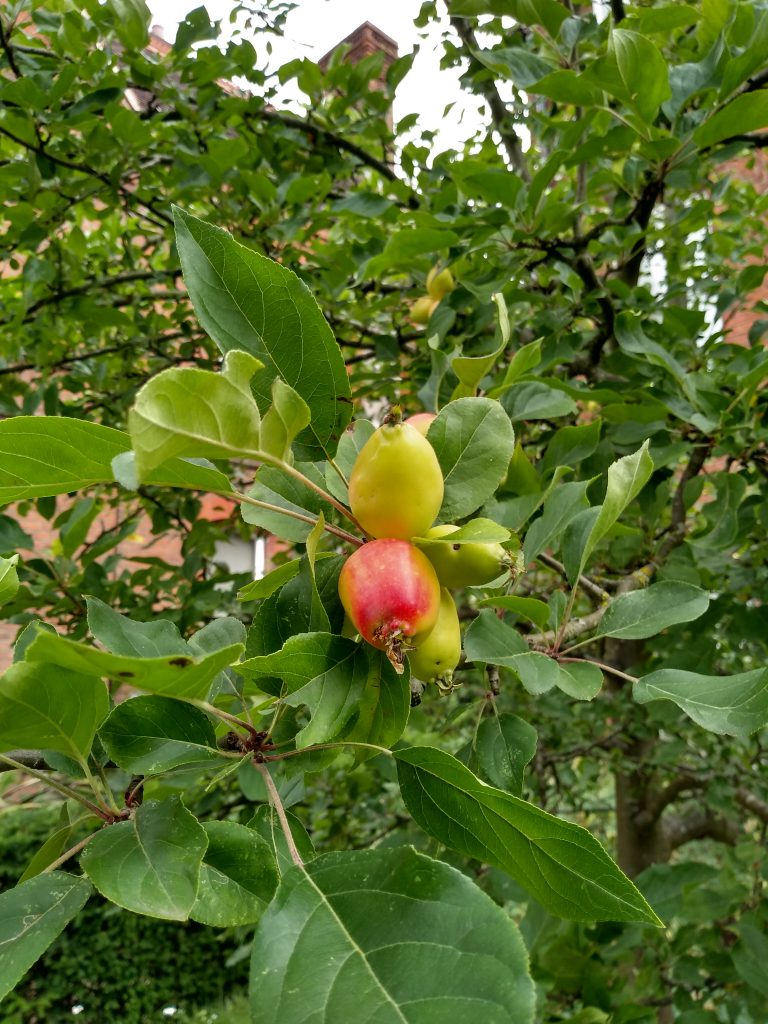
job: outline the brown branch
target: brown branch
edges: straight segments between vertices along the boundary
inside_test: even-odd
[[[143,198],[137,193],[129,190],[121,184],[122,178],[116,182],[107,174],[99,171],[85,163],[78,163],[51,153],[40,140],[34,145],[0,125],[0,133],[30,152],[36,153],[46,158],[56,165],[93,177],[104,183],[111,190],[115,190],[123,199],[127,207],[143,207],[145,210],[137,209],[137,214],[164,230],[166,225],[173,225],[173,218],[164,212],[156,209],[156,200]],[[35,125],[36,130],[39,131],[39,126]]]
[[[739,134],[731,136],[723,140],[719,145],[723,146],[737,141],[744,142],[753,147],[759,149],[768,147],[768,133],[762,134]]]
[[[5,53],[12,72],[17,79],[23,77],[15,58],[14,49],[10,43],[10,31],[7,32],[2,20],[0,18],[0,46]]]
[[[33,362],[21,363],[8,366],[0,367],[0,376],[18,373],[39,368],[43,368],[47,371],[89,359],[126,350],[135,346],[133,342],[104,348],[64,358],[53,363],[45,363],[42,367],[37,363]]]
[[[529,183],[532,178],[523,153],[521,141],[512,128],[508,127],[509,113],[493,79],[479,83],[478,87],[490,110],[493,124],[501,139],[511,163],[524,182]],[[450,16],[450,22],[467,50],[471,65],[483,67],[475,56],[478,45],[474,32],[468,20],[462,17]]]
[[[54,304],[69,298],[87,294],[95,290],[110,289],[119,284],[143,280],[161,279],[167,277],[177,278],[181,276],[181,268],[171,268],[164,270],[135,271],[114,275],[110,275],[67,289],[58,291],[52,295],[41,298],[31,305],[26,311],[23,323],[29,322],[37,311],[47,305]],[[0,324],[6,324],[12,322],[13,318],[9,317],[0,322]]]
[[[579,578],[579,584],[586,592],[590,593],[593,597],[602,602],[607,602],[610,598],[608,591],[586,576],[582,575]],[[543,564],[559,573],[563,578],[567,578],[565,566],[560,562],[549,554],[543,552],[536,556]]]
[[[41,751],[31,750],[12,750],[7,752],[6,756],[25,767],[31,768],[37,770],[46,770],[50,768],[43,756]],[[4,762],[0,761],[0,772],[12,771],[18,770],[15,765],[10,765]]]
[[[745,809],[764,823],[768,824],[768,803],[748,790],[744,787],[739,787],[735,793],[735,797],[738,803]]]
[[[587,253],[582,252],[578,254],[571,265],[584,284],[588,292],[597,292],[596,298],[602,314],[602,322],[599,329],[590,344],[589,353],[589,361],[592,367],[598,364],[605,344],[614,336],[615,314],[613,305],[603,285],[598,278],[592,261]]]
[[[768,70],[764,70],[759,74],[749,78],[745,87],[741,92],[749,92],[757,90],[768,84]]]
[[[669,849],[672,851],[689,842],[700,839],[707,838],[729,845],[735,845],[740,835],[740,828],[737,822],[707,810],[698,809],[687,815],[675,818],[665,824],[664,836]]]
[[[640,828],[647,828],[654,824],[661,816],[664,810],[680,796],[693,790],[708,788],[709,780],[701,777],[681,775],[669,782],[663,789],[649,790],[646,795],[645,808],[636,816],[635,823]]]
[[[384,161],[375,157],[358,144],[347,139],[330,129],[324,127],[308,119],[303,119],[268,108],[262,108],[255,111],[247,111],[245,117],[255,117],[263,120],[279,123],[308,135],[311,139],[317,137],[325,140],[336,148],[356,157],[365,165],[376,171],[389,181],[408,188],[407,183],[398,177],[391,166]],[[408,200],[408,207],[416,209],[421,205],[418,197],[412,193]]]
[[[596,628],[602,618],[606,607],[601,607],[588,615],[581,618],[571,619],[566,625],[560,636],[560,643],[565,642],[590,631]],[[550,630],[545,632],[526,635],[526,639],[530,646],[537,648],[542,647],[550,649],[558,636],[558,631]]]
[[[633,246],[629,257],[620,269],[619,279],[633,287],[637,284],[643,259],[646,252],[646,235],[652,213],[657,203],[663,197],[666,168],[663,164],[657,175],[652,175],[648,177],[631,213],[628,224],[636,224],[641,230],[641,234]]]
[[[682,540],[686,531],[685,487],[689,481],[701,471],[712,449],[712,442],[708,441],[704,444],[694,447],[687,464],[679,480],[673,500],[670,527],[652,564],[657,565],[664,561],[669,554]]]

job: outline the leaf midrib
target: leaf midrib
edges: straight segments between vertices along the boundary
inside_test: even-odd
[[[417,771],[423,771],[445,785],[449,786],[457,792],[472,800],[481,811],[487,821],[486,812],[494,814],[513,829],[534,849],[539,851],[549,862],[566,871],[585,882],[592,888],[598,888],[598,891],[605,893],[635,912],[643,908],[629,902],[621,896],[606,889],[600,888],[594,880],[586,876],[582,875],[571,867],[566,867],[557,861],[543,848],[517,826],[500,815],[496,810],[481,802],[479,798],[440,776],[422,765],[414,765],[410,762],[404,760],[403,763],[408,764]],[[422,791],[427,794],[443,816],[449,817],[444,810],[438,805],[420,782]],[[488,823],[499,840],[504,843],[492,823],[488,820]],[[499,795],[506,800],[515,798],[508,794],[499,791]],[[557,837],[557,842],[573,842],[562,837]],[[462,828],[466,828],[462,823],[458,822]],[[543,881],[547,881],[542,872]],[[558,891],[552,889],[553,893]]]
[[[301,869],[305,877],[320,899],[322,904],[335,922],[338,928],[350,946],[353,954],[357,954],[376,985],[386,1000],[393,1008],[402,1024],[409,1024],[408,1018],[404,1016],[399,1006],[381,981],[369,962],[364,950],[356,942],[331,904],[326,895],[318,885],[303,865]],[[335,978],[339,976],[337,971]]]

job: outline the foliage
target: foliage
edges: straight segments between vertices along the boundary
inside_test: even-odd
[[[163,1020],[162,1009],[167,1006],[191,1008],[214,1001],[225,990],[245,980],[244,962],[226,969],[223,962],[237,951],[239,941],[190,923],[163,922],[121,911],[104,901],[92,900],[52,945],[39,965],[3,1001],[3,1019],[10,1024],[23,1024],[41,1018],[54,1024],[72,1020],[72,1006],[84,1006],[77,1018],[91,1024],[113,1017],[129,1024]],[[50,804],[39,807],[27,805],[2,812],[0,835],[0,890],[15,885],[28,862],[56,824],[58,809]],[[207,970],[212,960],[221,966],[215,974]]]
[[[282,30],[284,4],[244,13],[263,29],[254,44],[243,29],[222,49],[202,8],[189,14],[168,54],[148,49],[143,6],[85,1],[83,8],[30,3],[35,37],[13,7],[2,15],[0,117],[7,253],[0,477],[5,502],[0,583],[7,616],[22,627],[13,665],[0,681],[0,761],[85,804],[92,828],[85,844],[40,854],[37,874],[1,895],[0,980],[16,982],[25,897],[92,885],[119,906],[178,921],[256,925],[250,995],[253,1020],[376,1012],[382,1020],[412,1020],[420,1003],[436,1022],[453,1018],[484,991],[483,1019],[758,1023],[764,1006],[766,785],[760,735],[767,722],[764,378],[766,199],[757,186],[765,143],[768,10],[763,2],[611,4],[610,18],[558,0],[449,0],[447,20],[427,1],[418,19],[442,25],[444,66],[461,66],[463,88],[483,101],[486,122],[457,149],[437,152],[431,131],[414,141],[408,116],[391,134],[384,113],[412,58],[397,60],[374,89],[384,58],[289,63],[274,77],[262,71],[269,32]],[[464,658],[446,698],[393,671],[382,653],[345,635],[336,584],[343,559],[364,539],[347,501],[346,479],[383,403],[439,413],[427,432],[446,484],[438,521],[462,526],[460,543],[505,541],[513,573],[460,593]],[[298,554],[257,584],[211,567],[217,538],[249,525],[287,542]],[[155,530],[183,536],[181,566],[150,557],[130,568],[119,548],[148,511]],[[237,822],[195,798],[205,786],[224,791],[235,783],[261,809]],[[199,514],[204,491],[240,506],[243,522],[214,526]],[[306,97],[306,120],[275,108],[276,81],[294,79]],[[51,553],[34,551],[25,518],[33,507],[59,531]],[[314,972],[295,977],[289,955],[297,942],[308,949]],[[143,694],[115,704],[115,683],[128,683]],[[450,265],[450,286],[434,295],[434,273]],[[33,953],[53,937],[43,923]],[[242,75],[249,91],[221,85]],[[418,963],[409,944],[431,951]]]

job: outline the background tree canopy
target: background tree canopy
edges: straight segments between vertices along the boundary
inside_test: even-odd
[[[145,803],[97,834],[79,864],[103,896],[133,912],[232,928],[244,947],[258,918],[253,964],[268,964],[253,996],[253,1020],[291,1022],[309,1007],[292,1001],[269,937],[292,927],[319,956],[309,908],[314,892],[330,907],[349,883],[362,895],[345,920],[349,934],[365,935],[370,878],[423,903],[424,929],[449,905],[492,935],[506,985],[497,1005],[515,1005],[518,1020],[762,1024],[766,1002],[768,5],[760,0],[613,1],[599,22],[588,5],[559,0],[448,0],[417,15],[443,28],[443,66],[462,68],[462,87],[484,102],[484,120],[455,152],[412,137],[413,116],[389,127],[387,112],[413,57],[350,64],[340,52],[325,70],[304,58],[267,74],[269,39],[281,32],[290,3],[240,4],[241,29],[225,44],[202,6],[187,15],[172,46],[151,45],[143,0],[13,2],[0,11],[0,595],[17,663],[0,682],[0,760],[22,763],[71,798],[92,782],[107,801],[144,782]],[[366,679],[397,687],[368,649],[343,637],[336,593],[347,495],[329,459],[347,472],[367,435],[366,418],[398,401],[406,412],[441,412],[429,434],[448,482],[441,520],[488,519],[518,538],[523,572],[512,586],[462,590],[461,688],[441,699],[431,687],[421,705],[372,711],[369,732],[303,667],[303,689],[287,693],[287,644],[368,695]],[[209,708],[241,716],[243,704],[279,698],[271,738],[294,752],[306,745],[360,737],[395,750],[396,758],[314,749],[273,768],[282,801],[289,804],[306,872],[289,868],[259,766],[216,761],[227,730]],[[541,810],[597,835],[627,877],[581,838],[579,874],[606,884],[575,908],[570,870],[557,854],[537,877],[516,844],[547,845],[538,832]],[[256,529],[297,550],[269,583],[251,586],[215,557],[217,541]],[[137,872],[129,885],[109,863],[133,861],[159,821],[173,821],[178,857],[190,858],[172,893]],[[56,875],[70,918],[88,896],[76,859],[39,874],[83,835],[68,817],[28,878],[24,906]],[[190,884],[238,856],[248,866],[249,893],[221,906]],[[407,984],[429,973],[457,1013],[450,968],[437,947],[393,972]],[[138,673],[149,695],[108,710],[99,677]],[[190,424],[207,405],[232,411],[223,434],[192,445]],[[456,286],[415,323],[432,267],[450,267]],[[138,532],[180,538],[180,559],[124,545]],[[6,992],[57,932],[18,968],[0,931],[0,992]],[[305,115],[274,104],[278,85],[294,79],[305,98]],[[243,417],[260,417],[271,463],[243,439]],[[52,702],[20,729],[26,686]],[[57,706],[64,673],[91,717]],[[206,374],[192,404],[173,397],[193,368]],[[280,294],[273,307],[242,288],[249,276]],[[206,491],[231,500],[226,519],[209,519]],[[130,744],[151,717],[156,733],[141,758]],[[476,983],[467,948],[457,975],[469,999]],[[173,659],[195,663],[184,690],[174,681]],[[157,403],[169,402],[177,418],[158,436]],[[308,524],[251,502],[300,509]],[[536,1009],[514,920],[530,957]],[[8,810],[20,775],[3,775]],[[350,999],[366,990],[363,977],[348,980]],[[145,903],[125,894],[141,875]],[[428,941],[404,924],[400,943]]]

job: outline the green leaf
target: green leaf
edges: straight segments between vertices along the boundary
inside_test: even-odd
[[[472,513],[492,495],[505,475],[514,450],[514,431],[507,415],[497,402],[484,398],[462,398],[448,404],[430,425],[427,437],[436,452],[445,482],[444,500],[438,517],[441,522],[451,522]]]
[[[278,677],[283,681],[287,693],[297,690],[339,663],[351,658],[357,650],[357,645],[351,640],[325,632],[307,632],[292,635],[278,651],[246,659],[238,664],[238,672],[247,678]]]
[[[242,602],[263,599],[274,593],[298,574],[303,560],[298,558],[284,564],[271,571],[261,578],[256,580],[240,589],[237,596],[238,600]],[[332,552],[319,552],[316,557],[320,559],[332,557]]]
[[[247,825],[270,844],[270,848],[274,850],[279,875],[284,874],[294,865],[275,808],[269,804],[261,804]],[[286,814],[295,846],[305,863],[315,858],[315,850],[311,839],[300,820],[291,811]]]
[[[153,800],[143,803],[136,811],[132,820],[116,823],[96,834],[80,856],[81,865],[99,892],[114,903],[132,912],[169,920],[186,920],[197,898],[202,862],[208,843],[206,832],[197,820],[184,806],[179,796],[172,796],[161,801]]]
[[[625,310],[616,317],[614,330],[616,338],[622,351],[637,355],[644,361],[664,368],[681,388],[689,394],[689,384],[686,373],[680,363],[661,345],[649,338],[642,329],[640,316]]]
[[[438,545],[447,543],[454,544],[485,543],[503,543],[510,540],[510,531],[487,518],[476,518],[465,524],[454,532],[443,537],[427,538],[413,538],[412,542],[421,547],[425,547],[433,544]]]
[[[145,0],[108,0],[111,22],[114,26],[121,40],[132,50],[139,50],[146,45],[148,37],[148,31],[151,15]]]
[[[489,14],[512,17],[516,21],[526,25],[541,25],[546,28],[553,39],[557,37],[562,22],[568,17],[568,10],[556,0],[450,0],[449,9],[451,15],[469,17]]]
[[[0,1001],[14,988],[26,972],[40,957],[84,906],[92,890],[90,884],[83,878],[57,871],[34,877],[0,894]]]
[[[88,627],[95,639],[114,654],[150,658],[176,654],[186,654],[189,649],[172,620],[156,619],[146,622],[135,621],[113,609],[96,597],[86,597]]]
[[[414,257],[440,252],[458,243],[460,239],[456,233],[449,230],[423,227],[425,228],[408,228],[392,232],[381,254],[372,258],[365,267],[366,277],[378,277],[382,272],[403,264],[410,264]]]
[[[653,462],[648,451],[649,441],[645,441],[638,451],[615,462],[609,467],[606,495],[593,522],[584,517],[585,530],[572,552],[563,552],[569,581],[572,586],[582,573],[590,555],[599,542],[618,519],[624,510],[642,490],[653,472]]]
[[[509,658],[507,664],[516,673],[525,689],[533,695],[540,695],[548,692],[560,684],[560,669],[558,663],[546,655],[539,652],[529,651]]]
[[[291,446],[295,438],[311,422],[311,413],[309,407],[296,391],[278,377],[272,383],[272,405],[264,417],[261,428],[261,449],[281,460],[290,462],[292,458]]]
[[[603,674],[600,668],[592,662],[586,660],[576,662],[560,663],[557,684],[559,689],[574,699],[588,701],[593,699],[602,689],[603,681]]]
[[[709,147],[734,135],[740,135],[768,127],[768,88],[742,94],[703,122],[693,133],[693,140],[701,148]]]
[[[365,1018],[378,1024],[423,1024],[466,1019],[468,1015],[485,1024],[532,1024],[534,995],[525,949],[513,920],[463,874],[408,847],[392,849],[328,854],[285,874],[274,901],[257,926],[253,944],[250,994],[253,1018],[263,1024],[299,1024],[310,1020],[344,1022]]]
[[[454,390],[452,399],[475,396],[482,379],[489,373],[499,357],[505,350],[509,342],[510,336],[510,327],[507,308],[502,295],[497,292],[493,297],[497,307],[497,314],[499,327],[500,345],[488,354],[474,357],[458,356],[451,360],[451,368],[460,381]]]
[[[609,636],[629,640],[649,637],[674,624],[692,621],[704,614],[709,606],[709,594],[697,587],[684,582],[664,581],[650,585],[646,589],[618,595],[609,605],[598,627],[597,636]]]
[[[99,731],[99,737],[109,757],[119,766],[136,775],[148,775],[169,770],[182,765],[207,764],[220,760],[213,724],[205,713],[181,701],[159,696],[140,696],[120,702],[113,710]]]
[[[546,96],[556,102],[586,107],[600,105],[603,97],[601,88],[587,77],[570,70],[557,70],[547,75],[529,86],[527,90],[532,93]]]
[[[502,713],[484,718],[480,724],[475,737],[468,767],[477,772],[494,787],[520,797],[522,792],[525,767],[532,759],[536,751],[537,733],[532,726],[514,714]]]
[[[427,832],[452,849],[506,871],[549,911],[557,916],[578,921],[633,921],[661,924],[640,893],[585,828],[557,818],[516,797],[483,784],[472,772],[448,753],[429,747],[413,747],[395,751],[402,796],[412,817]]]
[[[739,940],[731,954],[734,966],[738,975],[746,984],[764,997],[768,997],[768,978],[764,967],[768,961],[768,941],[761,923],[756,927],[758,920],[756,915],[745,916],[739,922]]]
[[[768,669],[761,668],[749,672],[726,676],[708,676],[676,669],[664,669],[645,675],[633,684],[633,698],[642,704],[661,699],[673,701],[681,710],[698,724],[711,732],[745,738],[768,723]]]
[[[635,32],[619,28],[612,28],[609,40],[609,53],[614,59],[625,94],[644,119],[649,123],[653,121],[661,103],[670,96],[667,64],[657,47],[647,38]]]
[[[643,34],[668,33],[676,28],[688,26],[696,23],[700,16],[699,12],[693,7],[677,0],[674,4],[657,8],[634,9],[633,15]]]
[[[19,548],[30,550],[34,549],[35,543],[32,537],[22,529],[21,525],[14,519],[6,515],[0,514],[0,552],[9,554],[13,554]]]
[[[229,233],[204,222],[174,206],[177,243],[186,285],[201,325],[225,354],[232,349],[245,349],[264,363],[265,369],[252,385],[260,408],[265,411],[269,404],[271,383],[278,375],[308,404],[312,414],[311,424],[297,436],[297,458],[316,459],[332,453],[352,413],[350,386],[341,351],[312,293],[292,271],[236,242]]]
[[[19,587],[19,581],[16,566],[18,562],[18,555],[13,555],[9,558],[0,557],[0,606],[7,603],[13,599]]]
[[[474,56],[499,77],[508,78],[517,86],[526,89],[531,86],[552,71],[552,65],[542,59],[531,51],[521,47],[503,47],[497,49],[476,51]]]
[[[97,484],[111,482],[114,478],[111,464],[114,457],[130,448],[129,436],[123,432],[88,421],[56,416],[16,416],[0,420],[0,505],[28,498],[63,494]]]
[[[249,380],[262,364],[246,352],[232,351],[225,356],[223,372],[219,374],[194,368],[172,368],[159,373],[140,389],[129,415],[129,428],[136,457],[136,471],[140,481],[146,482],[146,474],[173,457],[190,456],[217,458],[244,456],[259,458],[260,424],[259,409],[250,392]]]
[[[488,392],[488,398],[495,399],[501,395],[522,376],[539,364],[541,360],[541,351],[542,339],[537,339],[517,349],[507,367],[501,384],[492,388]]]
[[[282,680],[286,703],[297,707],[305,704],[311,711],[310,721],[295,737],[299,748],[340,738],[389,746],[398,740],[407,723],[410,701],[407,675],[398,676],[382,652],[365,644],[359,645],[346,638],[321,632],[292,635],[278,652],[246,659],[236,667],[245,678],[276,677]]]
[[[293,542],[305,542],[314,525],[323,503],[317,492],[298,480],[275,468],[263,467],[256,472],[253,485],[247,492],[251,498],[294,511],[313,518],[309,524],[279,512],[261,508],[245,503],[240,506],[243,520],[252,525],[258,526],[283,540]],[[322,487],[324,481],[322,475],[313,464],[298,464],[297,468]]]
[[[575,465],[592,455],[599,444],[602,421],[597,419],[592,422],[580,425],[562,427],[555,433],[548,445],[541,464],[541,468],[545,473],[553,470],[560,465]]]
[[[275,893],[279,878],[275,857],[269,844],[254,830],[231,821],[211,821],[202,824],[209,841],[201,868],[197,898],[189,914],[190,918],[202,924],[215,927],[228,927],[253,924],[257,922]]]
[[[408,674],[398,675],[383,653],[366,644],[357,645],[344,657],[285,698],[287,704],[294,706],[306,705],[310,712],[310,722],[296,735],[296,745],[300,748],[337,739],[375,744],[389,747],[394,745],[403,733],[408,719],[410,700]],[[359,760],[370,756],[370,752],[358,751],[356,755]]]
[[[495,607],[510,611],[527,619],[543,630],[547,629],[550,611],[548,605],[539,599],[520,597],[512,595],[501,595],[482,599],[477,603],[482,607]]]
[[[768,11],[763,11],[750,39],[749,44],[739,56],[731,59],[724,67],[720,92],[720,98],[727,96],[752,75],[765,62],[765,55],[768,50]]]
[[[359,452],[375,430],[374,424],[370,420],[356,420],[349,426],[340,439],[334,462],[348,480]],[[348,490],[334,466],[328,463],[325,472],[325,481],[326,489],[338,500],[348,506]]]
[[[512,423],[524,420],[551,419],[569,415],[577,410],[575,402],[564,392],[542,381],[528,381],[515,384],[506,390],[502,398],[502,404]]]
[[[51,669],[55,666],[88,676],[115,679],[146,691],[189,700],[204,700],[211,682],[220,671],[237,662],[244,648],[242,643],[231,645],[206,655],[196,656],[187,649],[186,653],[155,658],[112,654],[87,644],[41,631],[26,652],[27,663],[44,663],[45,668]]]
[[[518,496],[539,494],[542,490],[542,483],[536,470],[527,456],[518,439],[508,470],[504,484],[504,491]],[[556,470],[555,476],[560,475],[567,471],[563,469],[560,473]],[[545,500],[543,494],[541,500]]]
[[[45,749],[59,752],[82,763],[90,751],[97,728],[109,712],[109,699],[106,687],[98,679],[64,670],[55,665],[20,663],[11,666],[0,679],[0,749]],[[56,639],[55,635],[45,632],[38,635]]]
[[[59,827],[48,838],[36,852],[30,860],[18,881],[20,884],[27,880],[40,874],[62,854],[73,833],[73,827],[69,815],[69,806],[66,802],[61,804],[61,809],[58,817]],[[101,823],[97,817],[93,816],[94,824]],[[47,752],[47,759],[51,756],[51,752]]]
[[[530,525],[526,534],[523,547],[523,555],[526,566],[534,561],[545,548],[552,547],[556,548],[558,539],[569,524],[581,511],[588,507],[586,492],[591,482],[587,480],[566,483],[551,489],[544,503],[542,515]]]
[[[489,609],[483,609],[468,627],[464,637],[464,651],[468,661],[514,667],[514,657],[529,653],[524,639],[515,629],[503,622]]]
[[[216,469],[212,462],[204,459],[189,459],[173,458],[144,473],[143,483],[148,485],[179,488],[225,493],[233,491],[231,483],[225,474]],[[136,490],[141,485],[136,468],[136,453],[132,450],[116,456],[112,461],[112,467],[115,479],[128,490]]]

